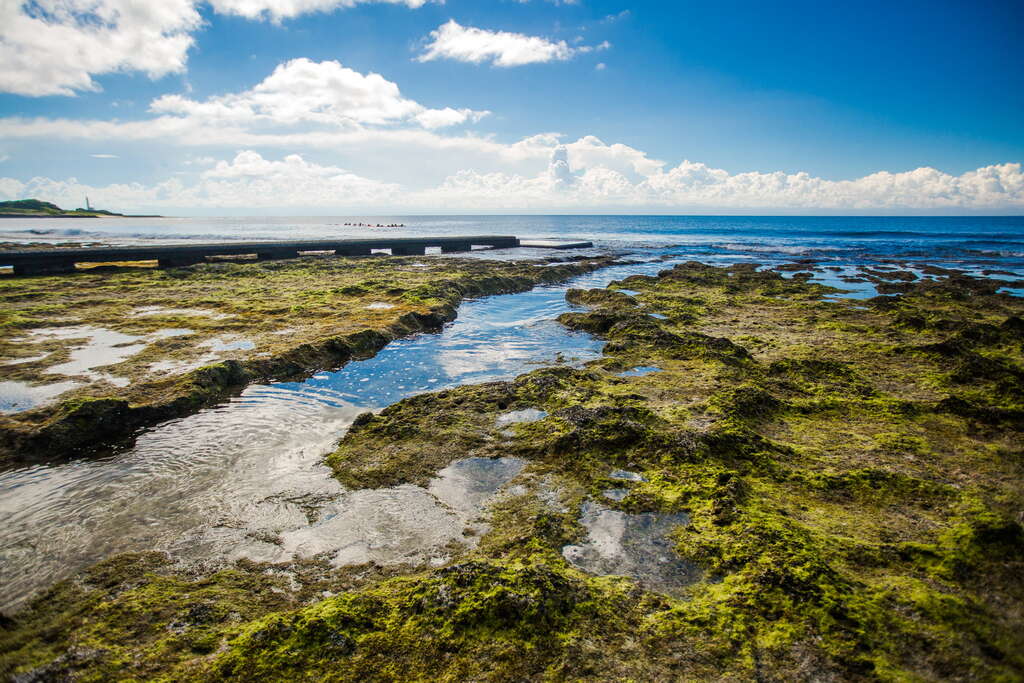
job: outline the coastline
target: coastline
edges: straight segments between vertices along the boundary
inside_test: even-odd
[[[176,567],[159,553],[117,556],[53,587],[5,622],[0,671],[36,675],[113,675],[204,680],[285,678],[297,672],[358,681],[377,674],[429,678],[490,676],[667,679],[811,677],[859,678],[1016,677],[1024,668],[1022,635],[1012,624],[1024,597],[1017,577],[1024,566],[1020,437],[1024,412],[1020,395],[1022,303],[983,280],[954,274],[935,281],[909,281],[898,270],[886,274],[903,292],[862,301],[830,300],[831,288],[745,265],[722,269],[689,262],[653,277],[632,276],[601,290],[569,290],[567,299],[590,309],[561,316],[562,324],[606,339],[603,356],[581,368],[542,368],[516,378],[419,395],[357,418],[326,462],[349,490],[393,490],[424,485],[458,461],[515,458],[527,463],[486,510],[487,526],[460,544],[446,565],[334,565],[329,554],[277,565],[244,560],[216,571]],[[677,555],[667,573],[651,575],[630,560],[630,548]],[[601,543],[620,543],[619,555],[601,556]],[[644,545],[658,529],[662,545]]]

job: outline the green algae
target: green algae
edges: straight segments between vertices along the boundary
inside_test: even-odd
[[[234,644],[230,652],[216,663],[215,675],[230,679],[279,676],[289,671],[299,676],[340,680],[425,678],[493,680],[539,676],[552,678],[612,668],[593,657],[602,649],[629,638],[629,629],[639,621],[627,588],[578,577],[541,564],[500,563],[476,561],[453,565],[425,577],[396,580],[367,591],[330,600],[302,612],[269,618],[255,625]],[[338,658],[345,658],[346,667],[337,667]]]
[[[1014,413],[1020,345],[1000,330],[1014,328],[1013,314],[1001,325],[973,322],[1020,310],[1018,302],[999,297],[981,301],[955,296],[956,283],[928,284],[884,313],[904,320],[914,308],[962,316],[951,352],[963,356],[995,345],[1004,356],[983,373],[950,373],[935,352],[899,353],[901,323],[877,319],[877,311],[856,312],[842,302],[819,304],[822,288],[747,269],[722,270],[687,264],[655,279],[631,278],[627,285],[642,292],[634,298],[667,317],[660,323],[642,313],[624,295],[574,292],[570,299],[594,310],[563,315],[562,323],[608,337],[605,359],[586,370],[541,370],[497,386],[468,388],[479,429],[500,409],[528,404],[550,412],[543,421],[520,426],[501,450],[532,459],[534,472],[556,473],[595,499],[611,467],[630,466],[646,476],[618,505],[630,511],[685,510],[692,522],[675,533],[676,549],[683,558],[700,563],[710,578],[690,590],[690,599],[650,616],[644,626],[659,638],[694,639],[702,656],[717,662],[726,677],[954,678],[967,677],[1015,678],[1022,673],[1021,638],[1008,624],[1020,616],[1022,592],[1007,573],[1021,570],[1021,470],[1019,432],[979,434],[971,417],[944,418],[955,406],[939,392],[955,387],[976,409]],[[330,461],[344,478],[343,453],[387,447],[358,433],[345,439]],[[722,332],[736,320],[774,343],[743,346]],[[640,362],[662,367],[660,374],[628,380],[609,375],[621,366]],[[422,396],[416,406],[430,414],[461,415],[450,395],[443,407]],[[965,576],[989,578],[983,586],[965,584]],[[479,393],[500,398],[501,408],[487,403]],[[771,325],[750,326],[752,312]],[[674,311],[673,293],[686,300]],[[455,440],[455,449],[478,447]]]
[[[540,283],[553,283],[607,264],[607,258],[554,265],[531,262],[488,262],[477,259],[376,257],[368,258],[311,258],[251,263],[217,263],[177,269],[122,268],[100,274],[85,271],[62,276],[28,277],[0,283],[0,360],[25,360],[11,367],[10,379],[29,382],[77,380],[81,385],[53,404],[0,418],[0,460],[48,459],[80,455],[125,439],[142,426],[196,412],[256,381],[294,379],[372,355],[394,338],[439,327],[455,317],[458,304],[467,297],[524,291]],[[45,337],[45,332],[78,326],[140,336],[146,347],[122,362],[103,368],[104,376],[45,374],[67,360],[67,339]],[[211,355],[208,345],[224,335],[247,340],[253,348]],[[81,401],[96,401],[90,420],[76,420]],[[160,339],[160,331],[185,329],[186,335]],[[119,378],[129,384],[116,388],[109,380]],[[369,307],[382,301],[391,308]]]
[[[1020,680],[1024,675],[1024,527],[1024,475],[1019,394],[1021,302],[958,274],[933,282],[879,274],[907,285],[899,296],[872,302],[866,310],[821,298],[829,289],[744,266],[725,269],[685,263],[654,278],[629,278],[621,283],[640,294],[572,293],[571,300],[594,308],[562,317],[566,324],[607,337],[605,357],[583,368],[546,368],[515,379],[421,395],[359,418],[326,461],[340,481],[351,488],[420,483],[461,457],[522,457],[530,462],[513,491],[490,507],[490,528],[475,547],[446,567],[346,583],[321,576],[286,587],[269,568],[242,567],[209,577],[190,578],[151,569],[130,574],[125,588],[67,582],[3,625],[4,672],[71,671],[84,678],[404,680]],[[677,555],[702,567],[703,577],[673,598],[644,590],[628,579],[587,575],[565,562],[560,548],[581,540],[580,507],[590,499],[627,512],[683,511],[690,520],[671,535]],[[183,606],[206,586],[211,619],[196,625]],[[498,416],[529,407],[546,412],[540,420],[500,427]],[[657,365],[659,373],[621,378],[617,372],[636,365]],[[244,612],[228,608],[237,588],[254,596]],[[613,504],[600,498],[602,489],[626,485],[629,494]],[[611,478],[617,468],[643,475],[631,483]],[[195,631],[186,642],[167,625],[180,623]],[[328,598],[312,586],[345,585]]]

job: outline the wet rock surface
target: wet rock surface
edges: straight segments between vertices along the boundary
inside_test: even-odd
[[[0,421],[0,464],[77,457],[128,441],[139,428],[192,413],[235,394],[252,382],[299,378],[373,354],[393,339],[438,328],[454,318],[457,305],[466,297],[525,291],[541,283],[557,282],[608,264],[609,258],[564,263],[502,262],[436,257],[420,264],[399,256],[367,258],[307,259],[259,263],[222,263],[167,270],[125,268],[102,274],[83,272],[55,277],[19,278],[0,282],[0,358],[19,398],[5,401]],[[111,411],[104,427],[94,430],[76,417],[81,406],[91,402],[90,415],[105,407]]]
[[[605,337],[604,356],[584,367],[542,368],[513,379],[418,395],[358,418],[325,461],[338,481],[355,495],[425,496],[482,510],[484,523],[438,567],[339,563],[315,553],[278,565],[245,561],[214,574],[170,568],[158,556],[116,558],[56,587],[2,625],[0,672],[27,676],[64,675],[99,680],[112,674],[197,680],[313,678],[319,679],[640,680],[1015,680],[1024,673],[1024,637],[1018,628],[1024,597],[1024,492],[1020,324],[1023,302],[959,273],[930,272],[935,279],[910,279],[885,269],[869,276],[898,283],[900,294],[861,302],[833,300],[831,288],[746,265],[722,269],[689,262],[653,276],[625,279],[636,306],[616,296],[573,294],[592,309],[565,314],[564,323]],[[436,484],[468,461],[497,469],[447,494]],[[416,516],[431,529],[449,529],[425,513]],[[656,366],[660,372],[621,376],[625,370]]]
[[[580,523],[587,531],[587,537],[582,543],[564,546],[561,554],[573,565],[593,574],[628,576],[644,587],[652,590],[670,593],[699,580],[699,571],[697,567],[681,559],[673,550],[669,536],[672,531],[688,522],[688,516],[684,513],[667,514],[647,513],[631,514],[605,508],[598,504],[587,501],[582,507]],[[604,492],[605,497],[620,501],[626,496],[621,493],[627,489],[613,489]]]
[[[443,564],[451,559],[448,544],[474,545],[478,536],[488,528],[478,518],[494,495],[518,474],[526,462],[515,458],[471,458],[454,462],[443,469],[424,488],[408,484],[385,489],[367,489],[348,493],[320,509],[317,523],[281,534],[281,554],[309,558],[328,554],[330,563],[335,567],[372,563],[380,565],[409,564]]]

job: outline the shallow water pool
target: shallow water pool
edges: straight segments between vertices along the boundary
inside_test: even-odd
[[[636,263],[606,268],[559,285],[542,287],[520,294],[496,296],[462,303],[458,319],[436,334],[422,334],[392,342],[371,359],[353,362],[336,371],[318,373],[306,381],[252,386],[225,404],[145,430],[130,449],[104,458],[25,467],[0,474],[0,586],[0,609],[12,609],[34,591],[112,554],[147,549],[166,550],[182,562],[229,561],[240,556],[281,560],[283,553],[338,552],[363,543],[389,548],[388,533],[359,541],[370,532],[316,534],[312,529],[353,493],[344,490],[321,462],[357,414],[386,406],[411,395],[471,383],[512,378],[533,368],[563,362],[578,364],[598,357],[603,343],[589,335],[566,330],[554,318],[573,308],[564,299],[566,288],[597,288],[632,274],[656,274],[667,263]],[[433,544],[424,542],[403,561],[430,561]],[[389,510],[404,515],[400,495]]]

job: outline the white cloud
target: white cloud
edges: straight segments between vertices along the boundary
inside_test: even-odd
[[[367,209],[385,212],[401,209],[434,210],[613,210],[681,212],[685,211],[804,210],[868,211],[1024,209],[1024,172],[1020,163],[993,165],[955,176],[927,167],[901,173],[880,172],[848,181],[829,181],[802,173],[731,173],[688,160],[667,171],[659,169],[637,181],[605,165],[583,166],[573,159],[578,142],[549,148],[548,164],[535,175],[464,170],[452,174],[439,183],[418,188],[374,179],[335,166],[315,164],[294,153],[275,161],[251,150],[239,152],[231,160],[222,160],[198,175],[197,183],[188,186],[176,177],[150,186],[134,183],[92,187],[71,179],[34,178],[26,182],[0,177],[0,198],[34,197],[71,205],[84,194],[101,198],[105,206],[127,210],[173,208],[197,209],[308,208]],[[593,139],[583,146],[595,147]]]
[[[368,179],[333,166],[322,166],[308,162],[298,155],[288,155],[279,161],[269,160],[252,151],[242,151],[229,161],[221,161],[201,174],[196,185],[186,185],[177,177],[151,186],[135,183],[113,184],[101,187],[88,186],[75,179],[60,180],[38,177],[22,182],[9,178],[0,178],[0,198],[46,197],[59,205],[75,205],[86,193],[108,208],[208,207],[230,209],[261,208],[285,206],[363,206],[380,205],[395,201],[400,188],[396,185]]]
[[[98,153],[97,154],[93,154],[89,155],[93,158],[102,159],[116,159],[120,158],[116,155],[103,153]]]
[[[596,48],[586,46],[572,47],[563,40],[557,42],[541,37],[502,31],[491,31],[479,28],[462,26],[453,20],[449,21],[430,33],[431,42],[425,46],[425,51],[416,58],[421,62],[445,58],[470,63],[491,62],[494,66],[507,67],[520,66],[528,64],[570,60],[576,54],[590,52]],[[605,49],[611,45],[601,44],[596,49]]]
[[[0,179],[0,199],[9,200],[20,199],[30,197],[26,184],[14,178],[5,177]]]
[[[273,73],[250,90],[211,98],[201,102],[178,95],[166,95],[152,102],[149,111],[207,125],[230,126],[264,124],[287,126],[309,123],[352,129],[364,125],[385,125],[413,122],[427,128],[435,128],[477,121],[490,112],[446,108],[439,110],[429,109],[414,101],[402,97],[397,85],[376,73],[363,74],[343,66],[337,61],[314,62],[304,57],[280,64]]]
[[[417,10],[431,0],[210,0],[210,4],[220,13],[239,15],[251,19],[257,19],[267,16],[276,21],[312,12],[326,12],[341,8],[351,8],[357,5],[378,2],[390,4],[401,4]]]
[[[490,112],[454,106],[429,107],[403,96],[397,85],[377,74],[362,74],[333,61],[319,62],[299,58],[280,65],[260,83],[242,91],[200,99],[183,94],[163,96],[151,102],[149,118],[130,121],[0,117],[0,140],[80,141],[94,149],[113,141],[195,148],[195,154],[224,156],[229,150],[273,148],[274,153],[308,150],[331,150],[351,169],[355,163],[357,172],[407,183],[418,178],[433,183],[465,167],[489,171],[504,169],[527,173],[537,171],[551,148],[551,143],[526,142],[509,146],[465,129],[453,134],[454,126],[474,124]]]
[[[665,162],[649,158],[645,152],[620,143],[607,144],[595,136],[584,136],[567,146],[570,153],[574,170],[596,167],[605,167],[634,178],[650,176],[660,172],[665,165]]]
[[[203,0],[0,0],[0,91],[29,96],[74,95],[76,91],[97,91],[101,89],[92,77],[117,72],[142,72],[152,79],[185,71],[189,50],[194,44],[193,33],[204,24],[198,9]],[[311,12],[328,11],[373,2],[400,4],[413,8],[421,7],[431,0],[209,0],[214,11],[245,16],[254,19],[269,17],[275,21]]]
[[[377,74],[362,74],[334,61],[296,59],[279,65],[267,78],[249,89],[200,100],[173,94],[153,100],[150,118],[137,121],[0,118],[0,136],[6,147],[24,139],[58,144],[77,140],[89,149],[103,149],[109,140],[150,145],[151,150],[188,147],[195,151],[179,161],[195,181],[187,185],[179,177],[148,185],[132,183],[89,188],[74,179],[0,179],[0,194],[12,197],[31,196],[74,204],[82,194],[103,198],[108,207],[129,210],[200,207],[324,207],[392,210],[606,210],[704,212],[755,210],[1024,210],[1024,175],[1018,162],[989,166],[956,176],[927,167],[899,173],[881,172],[846,181],[830,181],[803,173],[732,173],[690,160],[671,166],[633,147],[586,136],[568,142],[550,131],[509,143],[471,132],[441,133],[446,127],[478,121],[489,112],[446,106],[431,108],[402,96],[398,85]],[[332,161],[322,166],[301,155],[311,151]]]
[[[183,71],[193,39],[191,34],[202,22],[193,0],[161,0],[157,2],[140,2],[136,0],[35,0],[31,2],[2,0],[0,7],[0,91],[32,96],[53,95],[72,95],[77,90],[99,90],[91,76],[119,71],[140,71],[152,78]]]
[[[42,119],[0,118],[0,140],[63,143],[107,144],[111,139],[134,143],[157,154],[188,148],[196,155],[223,155],[238,149],[271,150],[275,153],[313,150],[332,154],[358,173],[405,183],[436,183],[466,167],[486,172],[501,170],[530,174],[542,169],[558,137],[548,134],[533,136],[511,144],[468,132],[442,134],[442,129],[426,129],[419,121],[403,126],[362,126],[351,128],[298,129],[255,124],[215,124],[202,119],[165,115],[142,121],[76,121],[64,119]]]
[[[568,149],[563,145],[558,145],[552,153],[547,175],[544,180],[548,180],[552,189],[566,187],[572,184],[574,180],[568,158]]]
[[[202,173],[200,185],[193,190],[200,205],[229,206],[280,206],[282,196],[288,197],[288,205],[323,206],[339,205],[356,206],[380,205],[395,200],[400,189],[399,185],[380,182],[359,176],[337,167],[323,166],[308,162],[296,154],[289,155],[280,161],[267,160],[255,151],[242,151],[230,162],[220,161],[212,168]]]
[[[585,165],[572,162],[577,171],[565,171],[573,148],[594,150],[600,147],[592,138],[555,149],[548,170],[532,177],[499,173],[481,174],[468,170],[447,178],[435,192],[448,203],[459,202],[464,208],[497,209],[526,208],[592,210],[596,208],[688,210],[701,209],[712,211],[762,209],[785,210],[971,210],[1024,208],[1024,172],[1020,163],[1009,163],[984,167],[956,176],[926,167],[900,173],[880,172],[853,180],[832,181],[814,177],[806,173],[731,173],[699,163],[685,161],[668,171],[641,164],[648,172],[640,181],[631,181],[627,176],[603,164]]]
[[[424,128],[433,129],[447,127],[468,122],[477,122],[489,114],[489,111],[475,111],[463,108],[458,110],[447,107],[441,110],[428,109],[421,112],[414,117]]]

